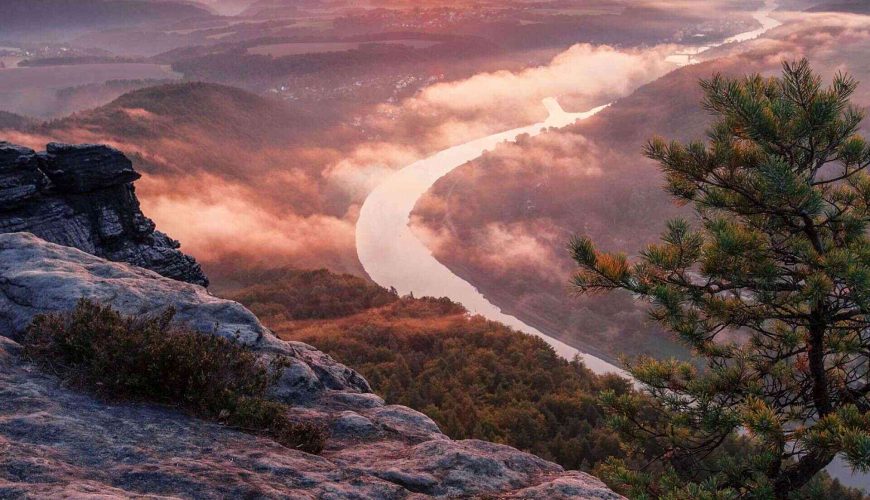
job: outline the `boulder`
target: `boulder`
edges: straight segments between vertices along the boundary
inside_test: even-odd
[[[0,369],[0,498],[236,498],[362,499],[385,500],[455,496],[460,497],[615,500],[620,498],[591,476],[561,471],[560,467],[511,448],[477,441],[442,441],[412,445],[374,432],[375,441],[358,442],[352,431],[373,433],[359,418],[341,414],[350,436],[334,436],[321,457],[282,447],[270,440],[194,419],[164,407],[106,403],[68,389],[48,375],[39,372],[22,362],[10,368]]]

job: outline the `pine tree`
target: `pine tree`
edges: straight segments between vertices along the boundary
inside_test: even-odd
[[[867,231],[870,220],[870,146],[857,134],[864,114],[849,103],[858,83],[848,75],[838,74],[826,89],[805,60],[784,64],[781,78],[752,76],[735,80],[718,75],[700,83],[705,93],[704,107],[717,118],[705,142],[677,143],[654,138],[645,148],[645,155],[658,163],[665,174],[668,192],[681,203],[694,205],[698,221],[670,220],[659,244],[650,245],[631,261],[623,254],[598,252],[589,238],[577,237],[570,246],[579,268],[573,282],[580,294],[622,289],[650,302],[650,315],[694,350],[694,361],[639,359],[629,362],[629,370],[650,396],[604,394],[612,424],[654,463],[662,477],[620,461],[612,460],[603,472],[639,496],[678,497],[685,494],[714,498],[789,498],[839,455],[858,471],[870,469],[870,245]],[[742,441],[743,455],[722,454],[722,447]]]

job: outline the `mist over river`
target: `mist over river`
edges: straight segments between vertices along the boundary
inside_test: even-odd
[[[560,356],[570,359],[578,355],[594,373],[616,373],[628,377],[626,372],[616,366],[547,335],[503,311],[485,297],[472,285],[456,275],[433,256],[431,251],[414,235],[409,226],[410,215],[419,199],[440,179],[455,169],[479,157],[503,142],[512,142],[522,135],[536,136],[548,128],[560,128],[594,115],[607,106],[601,106],[582,113],[570,113],[563,111],[554,97],[543,100],[550,116],[543,122],[495,134],[452,147],[406,166],[390,176],[371,192],[362,206],[356,228],[356,245],[359,258],[366,271],[373,280],[384,287],[393,287],[401,294],[413,293],[418,296],[447,297],[462,304],[471,312],[541,338],[550,344]],[[781,24],[769,16],[777,7],[776,1],[768,0],[753,16],[761,24],[761,28],[736,35],[713,45],[692,48],[670,56],[666,59],[677,67],[691,63],[691,58],[714,47],[754,39]]]
[[[356,231],[356,241],[359,258],[370,277],[382,286],[393,287],[401,294],[413,293],[418,296],[446,296],[464,305],[471,313],[480,315],[542,338],[552,346],[558,354],[569,359],[578,354],[595,373],[614,372],[628,376],[624,371],[605,361],[582,352],[527,325],[515,317],[507,314],[489,301],[472,285],[454,274],[434,257],[431,252],[413,233],[408,224],[410,215],[418,199],[428,191],[436,181],[460,166],[474,159],[503,142],[516,140],[521,135],[535,136],[551,127],[563,127],[598,113],[604,106],[582,113],[568,113],[562,110],[554,98],[549,98],[544,102],[550,114],[547,120],[540,123],[499,133],[450,148],[405,167],[392,175],[369,195],[361,209]]]

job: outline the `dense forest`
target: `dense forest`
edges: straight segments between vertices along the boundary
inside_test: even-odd
[[[587,470],[604,477],[609,457],[624,457],[624,443],[608,424],[608,417],[598,396],[603,390],[625,395],[633,390],[627,380],[614,376],[596,376],[579,361],[563,360],[542,340],[477,316],[470,316],[462,306],[445,298],[401,296],[352,275],[338,275],[325,270],[309,271],[278,269],[221,278],[212,290],[219,294],[243,303],[282,338],[309,343],[362,373],[376,392],[389,403],[409,406],[431,416],[445,433],[454,439],[482,439],[511,445],[556,462],[568,469]],[[864,496],[822,473],[796,498],[817,499],[829,498],[860,499]],[[745,451],[745,444],[735,440],[720,452],[738,458]]]
[[[579,363],[560,359],[544,341],[482,318],[469,316],[463,307],[447,299],[399,297],[360,278],[321,271],[298,271],[283,270],[247,277],[253,284],[224,294],[249,306],[280,337],[308,342],[361,372],[376,391],[390,403],[410,406],[429,415],[452,438],[478,438],[512,445],[558,462],[567,468],[590,469],[606,457],[620,454],[618,439],[604,425],[595,394],[606,388],[621,392],[628,390],[628,382],[615,377],[597,377]]]

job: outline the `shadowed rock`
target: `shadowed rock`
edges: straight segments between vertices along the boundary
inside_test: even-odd
[[[40,193],[48,183],[48,179],[40,169],[40,163],[39,159],[32,150],[18,146],[10,145],[6,143],[0,143],[0,210],[9,210],[20,206]]]
[[[132,182],[140,177],[124,154],[108,146],[48,144],[46,152],[39,153],[27,148],[0,141],[0,232],[30,232],[48,241],[78,248],[86,252],[114,261],[125,262],[152,270],[166,277],[207,286],[208,280],[195,260],[179,251],[179,243],[155,229],[155,224],[141,213]]]
[[[255,498],[408,499],[444,496],[471,496],[561,499],[576,498],[619,499],[595,478],[582,473],[564,473],[558,466],[508,447],[476,441],[438,441],[412,445],[387,435],[374,435],[374,441],[342,436],[333,437],[321,457],[282,447],[272,441],[187,417],[169,409],[142,405],[110,405],[64,388],[58,381],[21,362],[0,370],[0,498],[128,498],[140,495],[180,498]]]
[[[139,179],[141,175],[134,171],[131,161],[119,151],[104,145],[71,145],[55,143],[49,143],[46,150],[43,170],[58,190],[73,193],[84,193],[114,186],[127,184]]]

